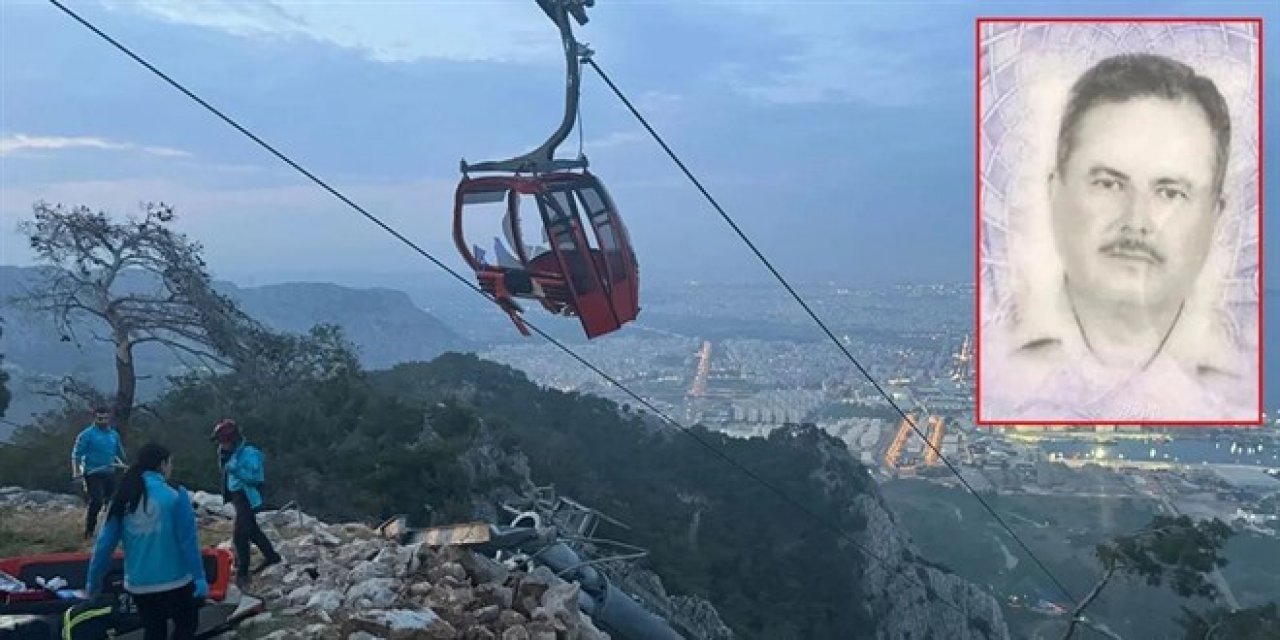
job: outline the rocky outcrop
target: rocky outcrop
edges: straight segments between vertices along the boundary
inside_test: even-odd
[[[737,508],[762,522],[743,522],[743,528],[755,528],[786,553],[767,559],[768,549],[737,539],[743,567],[723,566],[719,569],[756,580],[786,580],[798,600],[825,592],[822,605],[838,607],[847,626],[857,626],[856,637],[897,638],[1007,638],[1009,634],[999,601],[985,590],[924,559],[884,501],[874,479],[841,442],[810,423],[775,429],[763,443],[742,444],[735,456],[762,471],[773,463],[804,474],[827,495],[805,503],[839,529],[840,547],[833,547],[824,538],[811,554],[832,554],[831,563],[818,560],[812,564],[839,568],[821,578],[782,562],[774,564],[776,575],[752,570],[756,555],[768,561],[783,556],[802,562],[814,560],[786,523],[792,518],[804,519],[806,528],[816,524],[772,500],[756,508],[736,503],[731,483],[705,481],[684,462],[665,463],[664,456],[681,460],[682,436],[665,424],[641,445],[619,444],[638,460],[626,473],[634,479],[650,463],[673,482],[653,491],[672,504],[671,512],[682,514],[678,522],[662,521],[660,505],[644,504],[642,523],[618,512],[610,512],[640,530],[631,540],[643,546],[656,547],[653,535],[688,536],[687,550],[724,542],[706,537],[704,523]],[[635,425],[625,420],[615,423],[602,417],[598,423],[591,417],[609,409],[606,404],[575,403],[549,392],[541,396],[523,373],[453,353],[397,381],[399,392],[417,401],[453,399],[474,409],[480,418],[522,425],[522,439],[565,437],[566,445],[529,447],[534,474],[572,494],[582,493],[603,504],[615,496],[637,497],[633,488],[613,478],[611,468],[559,474],[550,469],[561,456],[589,462],[594,453],[589,446],[573,444],[578,439],[608,448],[585,431],[614,431],[624,443],[630,443]],[[667,595],[656,589],[632,566],[616,570],[601,564],[614,583],[684,632],[683,620],[699,620],[697,637],[728,637],[710,604]],[[552,427],[568,414],[592,426],[585,429]],[[752,607],[733,607],[734,623],[751,625]],[[823,581],[834,579],[850,596],[836,596]],[[752,604],[758,609],[768,609],[770,601],[766,597]],[[811,492],[810,484],[796,481],[797,490]],[[771,610],[760,618],[787,616]],[[469,468],[501,468],[488,464]]]
[[[13,486],[0,487],[0,507],[9,507],[25,509],[35,509],[62,508],[66,509],[83,508],[84,502],[75,496],[38,490],[29,490]]]
[[[911,638],[942,637],[964,640],[1008,639],[1009,635],[999,602],[991,595],[961,577],[924,563],[913,543],[905,539],[891,512],[887,510],[878,496],[861,495],[855,503],[869,519],[861,541],[870,553],[884,560],[868,562],[862,577],[865,591],[872,596],[865,604],[882,620],[877,638]]]
[[[433,548],[421,543],[401,545],[384,538],[363,524],[327,525],[299,511],[270,511],[260,514],[260,523],[287,561],[255,576],[250,591],[269,602],[272,618],[258,621],[249,628],[257,635],[241,636],[279,640],[310,638],[332,639],[417,638],[603,640],[607,638],[577,606],[577,585],[563,581],[543,567],[530,572],[511,569],[487,557],[460,547]],[[227,517],[220,497],[199,493],[194,496],[205,527]]]
[[[711,603],[701,598],[667,594],[658,575],[653,572],[631,564],[619,563],[602,565],[601,569],[615,581],[623,591],[631,595],[686,636],[703,640],[733,640],[737,637],[720,617],[719,613]]]
[[[533,494],[537,488],[531,479],[528,460],[522,452],[505,448],[499,445],[493,433],[483,419],[478,419],[478,432],[470,447],[459,456],[458,460],[472,489],[472,515],[477,519],[496,523],[502,521],[509,515],[502,511],[501,505],[518,502]],[[437,437],[428,421],[423,430],[423,437]]]
[[[561,580],[545,567],[523,572],[461,547],[432,548],[424,544],[401,545],[382,537],[362,523],[327,524],[298,510],[261,512],[259,522],[287,561],[256,575],[248,592],[265,600],[269,611],[242,624],[235,632],[221,637],[281,640],[367,640],[413,638],[481,640],[606,640],[611,637],[598,629],[578,607],[579,585]],[[55,512],[80,513],[84,502],[73,496],[4,486],[0,491],[0,505],[9,517],[42,521]],[[234,512],[219,497],[198,491],[192,495],[203,538],[224,538],[217,546],[230,549],[230,520]]]
[[[472,493],[472,513],[475,519],[498,523],[510,516],[500,505],[519,505],[539,512],[537,495],[541,495],[544,503],[551,496],[539,489],[531,479],[529,462],[522,452],[501,447],[484,419],[479,418],[477,434],[472,444],[458,459],[472,487],[488,487],[486,491]],[[627,562],[603,562],[596,567],[648,611],[655,614],[688,637],[704,640],[730,640],[735,637],[711,603],[699,597],[668,595],[657,574]],[[555,515],[543,510],[542,515],[547,523],[562,527],[566,533],[572,533],[575,525],[571,520],[556,521]],[[609,555],[588,542],[580,542],[579,546],[591,556]],[[438,437],[428,419],[423,428],[422,437],[428,439]]]
[[[972,583],[924,560],[880,494],[866,468],[854,461],[840,442],[813,426],[807,425],[788,425],[772,433],[769,439],[785,446],[803,447],[818,451],[821,463],[811,474],[836,502],[847,505],[848,515],[866,524],[854,538],[858,545],[846,544],[850,553],[861,553],[866,559],[861,579],[864,602],[849,604],[866,608],[878,622],[874,638],[897,639],[947,638],[957,640],[1002,640],[1011,638],[998,600]]]

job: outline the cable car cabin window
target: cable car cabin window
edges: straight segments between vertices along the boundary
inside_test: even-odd
[[[559,209],[564,215],[575,223],[581,224],[581,220],[577,204],[568,194],[565,190],[552,190],[547,194],[552,198]],[[590,248],[592,239],[591,234],[584,234]]]
[[[512,224],[519,233],[527,259],[532,261],[551,250],[550,242],[546,228],[540,215],[536,196],[529,194],[519,194],[517,224]],[[505,228],[504,232],[511,232]]]
[[[614,218],[605,203],[604,199],[597,189],[593,187],[582,189],[577,192],[590,221],[595,228],[599,243],[608,266],[609,275],[612,282],[616,283],[625,281],[628,275],[625,261],[615,231]]]
[[[593,266],[606,288],[610,288],[613,283],[625,281],[627,272],[624,261],[618,249],[618,244],[604,201],[596,187],[589,183],[562,182],[548,189],[554,200],[577,219],[593,228],[583,230],[592,251]],[[579,215],[580,211],[587,214],[585,221]],[[601,223],[606,225],[607,230],[600,228]],[[570,192],[578,197],[571,197]]]
[[[597,229],[603,249],[603,253],[608,265],[609,274],[612,281],[616,283],[625,281],[627,277],[627,272],[622,250],[618,245],[614,236],[612,223],[597,224]]]
[[[564,259],[569,271],[568,275],[576,294],[580,296],[595,292],[597,278],[589,246],[579,247],[575,232],[579,227],[575,209],[562,192],[546,193],[540,200],[549,237],[556,247],[558,252]]]
[[[462,235],[476,260],[485,265],[518,269],[527,268],[539,257],[550,252],[550,242],[540,214],[536,196],[505,185],[471,186],[462,196]],[[562,270],[553,260],[540,260],[541,267],[557,274]]]
[[[464,193],[462,197],[464,208],[462,219],[463,232],[477,261],[490,266],[521,267],[520,261],[511,235],[507,228],[510,224],[509,199],[514,196],[510,190],[503,188],[481,190]]]

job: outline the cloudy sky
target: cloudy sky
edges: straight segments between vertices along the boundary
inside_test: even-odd
[[[596,59],[783,274],[853,283],[971,279],[974,260],[974,18],[980,15],[1150,15],[1149,2],[1057,2],[831,1],[599,0],[577,36],[596,50]],[[67,5],[453,267],[461,265],[448,233],[459,158],[475,161],[518,154],[540,143],[560,119],[564,65],[554,29],[532,0],[302,1],[84,1]],[[246,283],[320,277],[359,285],[390,273],[447,281],[438,269],[45,1],[4,0],[0,10],[0,264],[29,264],[31,258],[14,227],[37,199],[92,206],[121,215],[134,212],[141,200],[162,200],[177,206],[182,229],[203,243],[214,274]],[[645,276],[654,279],[769,278],[764,269],[601,80],[586,69],[582,109],[584,150],[624,213]],[[1280,159],[1275,105],[1280,104],[1280,13],[1272,2],[1181,2],[1169,15],[1260,15],[1267,21],[1267,155]],[[564,155],[577,154],[578,132],[561,147]],[[1276,256],[1280,243],[1269,233],[1264,244]],[[1272,179],[1266,201],[1280,202]]]

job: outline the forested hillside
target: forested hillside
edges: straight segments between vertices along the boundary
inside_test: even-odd
[[[852,460],[839,442],[810,426],[778,430],[768,439],[737,440],[699,429],[699,438],[760,473],[768,481],[839,526],[854,541],[879,550],[892,564],[877,562],[712,455],[693,438],[603,399],[538,388],[517,371],[467,355],[447,354],[432,361],[365,373],[334,332],[318,331],[298,343],[270,382],[234,374],[208,379],[182,378],[147,411],[138,413],[124,435],[131,448],[153,438],[175,449],[178,479],[196,487],[216,487],[215,453],[208,441],[209,428],[220,416],[234,416],[268,455],[268,496],[275,505],[294,499],[321,518],[375,520],[405,512],[419,525],[496,515],[495,497],[519,494],[522,474],[621,520],[631,529],[610,528],[600,534],[650,549],[649,563],[672,593],[706,596],[732,628],[745,637],[793,638],[838,637],[840,630],[899,626],[936,631],[958,624],[980,637],[998,637],[1004,625],[994,600],[963,581],[919,561],[915,551],[885,530],[889,515],[865,469]],[[83,420],[80,414],[53,414],[17,436],[14,446],[0,449],[0,483],[63,491],[67,487],[66,453]],[[967,618],[937,601],[958,596]],[[480,475],[475,467],[498,460],[503,467]]]

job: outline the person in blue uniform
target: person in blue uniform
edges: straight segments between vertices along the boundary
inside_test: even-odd
[[[83,429],[77,437],[72,452],[72,477],[82,479],[89,500],[85,520],[84,537],[89,540],[96,530],[98,515],[116,490],[117,468],[123,465],[125,454],[119,432],[112,423],[112,412],[106,407],[99,407],[95,409],[94,422]]]
[[[211,438],[219,443],[219,465],[223,475],[222,490],[224,500],[233,505],[235,512],[233,536],[237,568],[236,585],[244,591],[251,582],[251,576],[283,560],[257,522],[255,513],[263,504],[261,489],[265,479],[263,457],[260,450],[247,442],[234,420],[225,419],[215,425]],[[250,573],[250,543],[257,546],[264,556],[263,562]]]
[[[126,471],[109,508],[90,561],[85,590],[90,599],[99,596],[116,547],[124,546],[124,588],[131,596],[143,621],[144,640],[188,640],[193,638],[198,625],[199,600],[208,595],[208,585],[199,548],[196,519],[190,497],[183,487],[171,487],[167,480],[172,472],[171,452],[159,444],[148,443],[139,450],[137,460]],[[170,620],[174,625],[173,636],[167,635]]]

